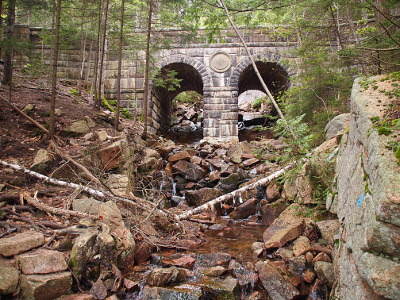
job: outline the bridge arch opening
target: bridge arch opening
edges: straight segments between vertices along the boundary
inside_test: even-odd
[[[155,129],[156,133],[171,136],[171,128],[176,122],[172,124],[174,110],[179,99],[186,98],[188,103],[202,101],[203,91],[203,80],[199,71],[193,66],[189,64],[181,62],[173,62],[162,67],[157,77],[153,82],[152,87],[151,115],[152,122],[151,126]],[[192,131],[201,131],[201,137],[202,135],[202,127],[196,124],[196,128],[191,126]],[[174,74],[174,79],[171,80],[168,74]],[[193,120],[188,120],[194,123],[198,122]],[[174,84],[170,85],[172,81],[178,84]]]
[[[245,64],[238,77],[238,118],[239,140],[248,139],[248,135],[254,134],[250,130],[255,126],[269,127],[275,123],[278,114],[268,97],[251,63]],[[279,99],[290,86],[289,75],[286,69],[279,64],[275,62],[255,61],[261,76],[275,99],[279,102]],[[268,130],[263,130],[266,132],[259,134],[271,136],[273,134]]]

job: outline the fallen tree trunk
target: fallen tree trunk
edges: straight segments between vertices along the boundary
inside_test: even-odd
[[[44,133],[48,134],[49,132],[44,126],[40,124],[36,121],[30,117],[17,107],[10,102],[5,98],[2,96],[0,96],[0,100],[1,100],[7,104],[13,109],[26,119],[29,121],[44,132]]]
[[[132,195],[132,199],[130,198],[115,195],[77,184],[56,179],[44,175],[15,164],[10,163],[0,160],[0,164],[11,168],[15,170],[21,171],[33,177],[40,179],[44,182],[50,183],[55,185],[69,187],[74,189],[81,188],[85,192],[95,197],[107,200],[113,200],[123,202],[141,209],[152,212],[154,208],[156,213],[167,217],[172,215],[165,211],[156,208],[156,204],[139,198]]]
[[[255,182],[238,189],[229,193],[225,194],[191,210],[185,212],[177,216],[178,220],[186,219],[192,215],[202,212],[206,210],[211,209],[217,204],[231,199],[245,191],[256,188],[265,184],[281,176],[288,170],[292,168],[297,164],[305,160],[301,158],[301,160],[294,162],[275,172],[270,175]]]

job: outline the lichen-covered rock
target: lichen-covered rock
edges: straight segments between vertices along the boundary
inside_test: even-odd
[[[36,275],[21,275],[21,295],[23,299],[48,300],[54,299],[59,297],[69,292],[71,288],[72,284],[72,277],[70,272],[60,272],[56,273]]]
[[[223,278],[219,278],[203,276],[199,283],[202,287],[203,293],[206,299],[225,300],[238,300],[240,296],[239,284],[237,279],[230,276]]]
[[[61,252],[45,249],[39,249],[33,251],[27,252],[17,256],[16,259],[21,270],[23,274],[45,274],[58,272],[66,270],[68,266],[62,253]]]
[[[195,300],[199,300],[203,299],[202,294],[201,288],[196,286],[187,284],[182,284],[184,285],[180,285],[172,287],[152,287],[148,286],[144,287],[143,292],[143,300],[157,300],[174,299]]]
[[[30,165],[30,169],[37,172],[42,173],[48,168],[53,160],[52,156],[50,154],[47,150],[43,149],[39,149],[37,153],[31,166]]]
[[[19,275],[18,271],[15,267],[9,266],[7,266],[0,264],[0,295],[10,294],[15,292],[17,289],[19,281]]]
[[[13,256],[40,246],[44,245],[44,236],[42,233],[33,231],[29,231],[17,234],[14,236],[0,239],[0,255],[7,257]]]
[[[273,300],[293,299],[300,295],[300,293],[291,283],[287,281],[273,265],[270,262],[266,261],[263,264],[259,274],[260,280],[263,286],[267,290],[269,297]]]
[[[182,282],[187,277],[186,272],[184,269],[175,267],[172,267],[168,268],[157,268],[151,271],[147,279],[148,284],[152,285],[153,286],[165,286],[174,284]]]
[[[349,125],[350,115],[349,113],[345,113],[334,117],[325,127],[324,132],[325,130],[325,136],[326,140],[328,140],[334,137],[340,132],[345,130]]]

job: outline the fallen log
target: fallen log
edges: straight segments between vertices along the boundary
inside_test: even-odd
[[[48,134],[49,132],[45,127],[37,122],[37,121],[30,117],[17,107],[7,100],[7,99],[0,95],[0,100],[1,100],[7,104],[13,109],[26,119],[29,121],[44,132],[44,133]]]
[[[242,192],[252,189],[256,188],[265,184],[281,176],[288,170],[292,168],[297,164],[305,160],[301,159],[300,161],[294,162],[275,172],[270,175],[255,182],[238,189],[229,193],[225,194],[191,210],[185,212],[177,216],[178,220],[186,219],[190,216],[213,208],[217,204],[226,201],[235,197],[241,195]]]
[[[0,164],[18,171],[21,171],[33,177],[36,177],[44,182],[60,186],[69,187],[74,189],[81,188],[85,192],[95,197],[105,200],[111,200],[123,202],[133,206],[139,208],[143,209],[147,211],[152,211],[154,207],[158,207],[154,203],[144,200],[134,196],[131,198],[120,196],[113,195],[113,194],[101,191],[74,183],[64,181],[49,177],[21,166],[1,160],[0,159]],[[155,212],[161,215],[168,217],[175,217],[163,210],[156,208]]]

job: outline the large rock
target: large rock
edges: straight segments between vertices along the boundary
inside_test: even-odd
[[[100,163],[102,169],[106,171],[121,167],[125,164],[128,159],[130,154],[129,149],[125,140],[120,140],[98,150],[96,154]]]
[[[93,198],[81,198],[77,199],[74,199],[72,203],[72,207],[74,211],[77,211],[94,215],[98,215],[99,208],[102,202],[98,201]]]
[[[189,152],[185,150],[180,152],[179,152],[168,157],[168,161],[171,163],[178,162],[176,161],[183,160],[190,160],[191,156]]]
[[[89,132],[90,131],[90,127],[87,119],[82,119],[84,120],[79,120],[75,121],[69,126],[63,129],[62,132],[64,135],[75,136],[80,136],[85,134]]]
[[[119,265],[128,268],[134,264],[135,248],[136,244],[133,236],[129,229],[125,225],[120,211],[116,204],[112,200],[102,204],[99,208],[99,218],[110,228],[110,232],[114,237],[116,242],[116,246],[119,252],[118,261]]]
[[[13,256],[40,246],[44,245],[44,236],[42,233],[33,231],[26,231],[28,232],[20,233],[12,237],[4,238],[0,239],[0,255],[8,257]]]
[[[240,164],[242,161],[243,154],[252,152],[252,146],[250,143],[246,142],[242,142],[235,144],[231,145],[227,152],[227,155],[233,163]]]
[[[240,178],[239,174],[235,173],[233,173],[228,176],[220,179],[220,180],[216,188],[220,189],[223,193],[228,193],[237,189],[239,185]]]
[[[349,125],[350,118],[350,114],[349,113],[345,113],[334,117],[325,127],[324,132],[325,130],[325,136],[326,140],[328,140],[334,137],[340,132],[345,130]]]
[[[252,215],[255,215],[257,211],[257,207],[258,199],[254,198],[244,202],[244,203],[235,208],[233,212],[230,213],[230,218],[235,219],[243,219],[247,218]]]
[[[11,266],[7,266],[0,264],[0,295],[10,294],[15,292],[17,289],[19,281],[19,274],[17,269]]]
[[[200,267],[221,266],[227,266],[232,258],[230,254],[228,253],[220,252],[222,253],[213,253],[199,254],[197,255],[196,266]]]
[[[159,268],[152,270],[147,278],[148,285],[149,284],[153,286],[165,286],[174,284],[182,282],[186,277],[186,272],[184,269],[175,267],[172,267],[168,268]]]
[[[22,299],[49,300],[57,298],[69,292],[71,288],[72,284],[72,277],[70,272],[61,272],[57,273],[48,274],[40,275],[21,275],[21,293]]]
[[[39,149],[34,159],[33,163],[30,167],[30,169],[37,172],[42,173],[48,168],[53,160],[52,156],[50,154],[47,150],[43,149]]]
[[[373,120],[383,120],[385,116],[385,108],[390,106],[393,100],[380,92],[380,85],[387,76],[379,76],[367,79],[371,81],[375,79],[378,89],[368,88],[363,88],[361,78],[355,80],[352,91],[349,132],[342,136],[336,166],[337,214],[341,224],[338,236],[340,246],[334,258],[335,269],[338,280],[336,291],[336,296],[344,299],[351,294],[354,299],[376,299],[383,297],[390,299],[398,299],[400,272],[396,271],[396,261],[399,257],[400,215],[400,167],[392,150],[386,148],[389,142],[395,141],[399,133],[398,129],[393,129],[393,133],[388,135],[379,134],[377,128],[380,124],[373,124]],[[396,258],[386,260],[385,256]]]
[[[332,220],[328,220],[320,221],[316,223],[320,231],[322,238],[329,242],[333,244],[334,241],[334,237],[338,232],[340,225],[339,221],[336,219]]]
[[[198,190],[188,191],[187,191],[185,195],[187,201],[188,201],[189,205],[195,206],[199,206],[213,199],[218,197],[222,194],[220,190],[215,188],[202,188]]]
[[[282,213],[279,218],[278,218],[263,232],[264,247],[266,249],[283,247],[286,243],[295,239],[303,232],[305,224],[305,219],[295,216],[290,213]],[[293,205],[286,209],[287,211],[291,211],[293,206]]]
[[[85,272],[87,265],[88,261],[96,254],[93,249],[95,244],[98,233],[98,231],[94,229],[89,229],[77,237],[75,241],[72,249],[70,255],[69,264],[68,262],[70,268],[74,275],[79,280],[85,276]]]
[[[206,176],[206,171],[201,167],[196,164],[191,163],[185,160],[180,160],[172,166],[174,170],[175,170],[185,177],[187,180],[196,182],[202,179]]]
[[[204,297],[207,299],[224,300],[240,300],[240,293],[238,281],[237,279],[230,276],[223,278],[219,278],[203,276],[199,283],[202,287]]]
[[[17,256],[16,259],[18,263],[23,274],[44,274],[53,273],[66,270],[68,266],[62,253],[61,252],[45,249],[39,249],[37,250],[31,251]]]
[[[145,148],[143,152],[144,152],[144,156],[141,161],[138,165],[138,170],[141,172],[147,172],[160,169],[162,164],[162,160],[159,153],[156,151],[150,148]]]
[[[168,299],[197,300],[202,300],[203,298],[201,288],[196,286],[187,284],[182,284],[184,285],[180,285],[172,287],[155,287],[145,286],[143,290],[143,300],[163,300]]]
[[[310,251],[312,251],[313,247],[312,248],[311,243],[308,237],[304,236],[299,236],[293,243],[293,251],[295,256],[299,256],[304,254]]]
[[[263,264],[261,269],[259,273],[259,277],[261,282],[263,286],[267,291],[269,296],[272,300],[288,300],[293,299],[299,296],[300,292],[289,282],[284,278],[276,268],[276,267],[266,260]]]
[[[266,200],[261,201],[261,203],[262,225],[269,226],[273,223],[275,219],[279,217],[279,216],[288,206],[287,202],[286,202],[282,199],[281,199],[269,204]]]

